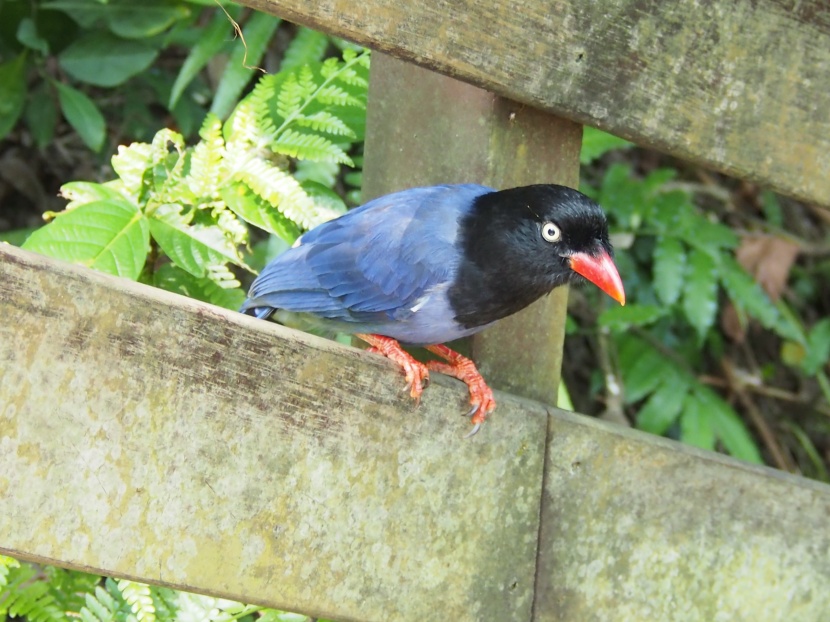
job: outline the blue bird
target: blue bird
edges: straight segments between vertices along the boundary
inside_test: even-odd
[[[412,397],[418,401],[431,370],[457,377],[469,386],[473,435],[496,404],[491,390],[470,360],[441,344],[476,333],[515,313],[562,284],[588,279],[623,305],[625,301],[623,286],[613,260],[606,219],[600,207],[578,191],[559,185],[534,185],[499,191],[480,185],[467,184],[412,188],[377,198],[302,235],[293,247],[269,263],[253,283],[240,311],[263,319],[270,317],[290,326],[353,334],[371,345],[370,350],[386,356],[402,366]],[[425,347],[445,361],[418,362],[402,349],[399,342]]]

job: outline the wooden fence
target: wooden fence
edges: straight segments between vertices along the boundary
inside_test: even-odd
[[[826,620],[830,609],[830,487],[508,396],[479,435],[462,442],[465,388],[438,376],[416,410],[402,388],[394,365],[374,356],[177,296],[2,246],[0,257],[0,553],[344,620],[360,621]],[[282,0],[254,5],[455,76],[450,78],[379,54],[373,58],[366,157],[366,189],[369,194],[418,183],[463,180],[503,186],[542,181],[576,184],[581,120],[694,160],[759,179],[801,197],[830,204],[830,13],[818,2],[734,1],[699,7],[693,2],[445,0],[397,1]],[[512,393],[551,402],[561,359],[563,295],[552,296],[473,342],[487,376]]]

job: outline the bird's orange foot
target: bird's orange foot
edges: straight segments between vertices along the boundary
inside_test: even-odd
[[[493,393],[471,360],[443,345],[426,346],[428,350],[446,360],[447,362],[430,361],[427,365],[428,369],[452,376],[464,382],[469,388],[471,409],[466,415],[471,417],[471,422],[474,426],[465,438],[472,436],[478,432],[487,415],[495,409],[496,405]]]
[[[411,396],[418,404],[424,388],[429,384],[429,371],[426,365],[416,360],[402,348],[396,340],[385,336],[370,334],[355,334],[355,336],[370,344],[368,351],[380,354],[390,359],[402,367],[407,381],[406,387],[410,392]]]

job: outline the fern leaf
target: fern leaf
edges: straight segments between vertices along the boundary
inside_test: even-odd
[[[190,169],[186,179],[186,183],[195,197],[213,197],[217,195],[219,186],[226,175],[224,163],[225,149],[225,144],[222,134],[222,124],[220,119],[214,115],[208,114],[200,130],[201,141],[194,147],[190,161]]]
[[[341,214],[315,203],[292,176],[261,159],[253,159],[244,169],[235,174],[235,179],[242,181],[254,192],[276,208],[287,217],[305,229],[310,229]]]
[[[296,131],[292,129],[287,129],[278,136],[271,144],[272,149],[276,152],[295,158],[317,161],[332,161],[345,164],[352,165],[352,161],[341,148],[328,139],[321,135]]]
[[[339,136],[345,136],[352,139],[356,138],[356,133],[340,119],[329,112],[324,111],[320,111],[308,116],[299,116],[297,119],[297,124],[303,127],[308,127],[318,132],[324,132]]]
[[[320,89],[316,99],[323,104],[341,106],[347,106],[364,107],[363,102],[349,93],[339,85],[331,84]]]
[[[134,143],[129,146],[119,146],[117,153],[111,160],[113,168],[122,181],[126,190],[133,199],[142,203],[148,189],[144,184],[145,174],[152,166],[152,159],[153,147],[147,143]]]
[[[277,98],[277,114],[284,118],[288,118],[300,111],[302,107],[303,101],[308,95],[298,81],[296,72],[289,73],[279,86],[279,92]]]
[[[156,618],[156,610],[150,592],[150,587],[147,585],[126,580],[119,580],[118,587],[127,603],[129,603],[139,622],[155,622]]]

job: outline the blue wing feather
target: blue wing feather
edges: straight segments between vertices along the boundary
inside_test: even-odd
[[[242,310],[263,317],[269,313],[263,309],[278,309],[299,313],[306,313],[359,326],[359,330],[371,330],[371,324],[399,320],[428,291],[452,280],[460,260],[455,247],[459,218],[469,210],[475,198],[493,190],[480,185],[455,185],[410,189],[376,199],[304,234],[300,239],[300,244],[279,256],[266,267],[254,282]]]

